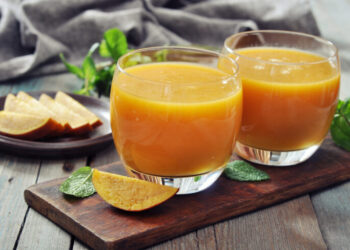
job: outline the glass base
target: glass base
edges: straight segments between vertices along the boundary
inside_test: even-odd
[[[129,168],[128,172],[136,178],[156,183],[160,184],[174,187],[179,188],[177,195],[190,194],[199,192],[204,190],[210,186],[219,178],[223,171],[224,167],[211,172],[199,175],[188,177],[167,177],[157,176],[141,173]]]
[[[302,150],[288,151],[276,151],[264,150],[255,148],[236,142],[235,151],[239,156],[249,161],[260,164],[264,165],[281,167],[295,165],[303,162],[310,158],[317,150],[320,145],[314,145],[308,148]]]

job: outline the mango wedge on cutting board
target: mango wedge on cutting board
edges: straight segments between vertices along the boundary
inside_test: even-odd
[[[115,207],[127,211],[142,211],[151,208],[164,202],[174,196],[178,191],[178,189],[173,187],[162,185],[146,181],[124,176],[101,171],[93,169],[92,181],[97,193],[100,195],[103,200]]]

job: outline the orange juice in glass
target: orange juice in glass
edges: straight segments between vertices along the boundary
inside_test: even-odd
[[[243,95],[243,110],[242,123],[236,145],[236,152],[243,158],[260,164],[282,166],[294,165],[308,159],[318,148],[327,134],[336,108],[338,98],[340,79],[340,72],[337,48],[331,43],[318,37],[300,33],[284,31],[253,31],[240,33],[226,39],[223,51],[228,54],[238,62],[242,81]]]
[[[233,59],[218,53],[199,49],[175,47],[155,47],[136,50],[119,59],[113,80],[110,99],[111,125],[115,144],[125,166],[130,173],[138,178],[173,186],[180,188],[178,194],[186,194],[200,191],[208,187],[215,182],[222,172],[231,155],[241,121],[242,105],[242,93],[240,80],[237,74],[238,69],[237,65]],[[161,62],[157,62],[159,53],[166,54],[166,58]],[[219,62],[225,64],[224,68],[218,67]],[[135,58],[139,59],[135,64]]]

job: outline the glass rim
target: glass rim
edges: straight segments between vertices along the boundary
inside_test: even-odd
[[[317,64],[328,62],[333,58],[338,58],[338,50],[336,46],[330,41],[320,37],[313,35],[305,33],[293,31],[279,30],[254,30],[252,31],[240,32],[232,35],[225,39],[224,44],[224,48],[230,53],[248,60],[250,60],[263,63],[279,65],[293,65],[297,66]],[[234,38],[239,37],[245,35],[256,34],[260,33],[266,33],[287,34],[291,35],[296,36],[311,38],[322,44],[329,46],[333,50],[333,54],[329,56],[325,57],[325,59],[309,62],[274,62],[266,60],[256,58],[240,54],[228,46],[228,42]],[[269,46],[272,48],[279,48],[279,47]],[[246,47],[249,48],[255,48],[253,47]],[[296,48],[290,48],[293,49],[298,49]]]
[[[229,61],[235,66],[233,69],[233,75],[229,74],[229,76],[222,79],[222,81],[228,81],[233,79],[237,79],[239,74],[239,66],[237,62],[232,58],[222,53],[214,51],[199,48],[195,47],[185,46],[155,46],[151,47],[147,47],[134,50],[127,53],[120,57],[117,62],[116,66],[117,70],[129,77],[145,82],[162,85],[166,85],[170,83],[159,81],[151,80],[144,78],[136,76],[125,71],[125,69],[120,65],[123,60],[124,59],[134,54],[147,51],[153,51],[170,49],[173,50],[194,51],[194,52],[210,54],[210,55],[217,56],[217,58],[223,57]],[[194,85],[199,83],[197,82],[185,82],[181,84],[184,86],[189,86]],[[208,81],[204,82],[201,82],[201,84],[206,84],[217,83],[217,81]],[[180,62],[182,61],[169,61],[172,63]],[[200,64],[195,62],[192,64],[196,64],[200,65]],[[163,63],[161,62],[154,62],[157,63]],[[220,70],[221,71],[227,73],[227,72]]]

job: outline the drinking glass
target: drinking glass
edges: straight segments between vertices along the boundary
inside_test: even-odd
[[[121,57],[118,61],[113,79],[110,99],[111,125],[115,145],[125,167],[132,176],[142,179],[179,188],[178,194],[187,194],[201,191],[213,184],[220,175],[231,156],[241,120],[242,106],[242,92],[237,63],[231,58],[216,52],[186,47],[170,47],[154,47],[135,50]]]
[[[267,30],[238,33],[227,38],[224,44],[223,53],[229,55],[239,63],[243,92],[243,110],[242,123],[238,137],[235,150],[238,155],[247,160],[265,165],[282,166],[294,165],[304,161],[311,157],[321,144],[327,134],[337,105],[340,77],[340,69],[337,49],[331,42],[315,36],[296,32]]]

